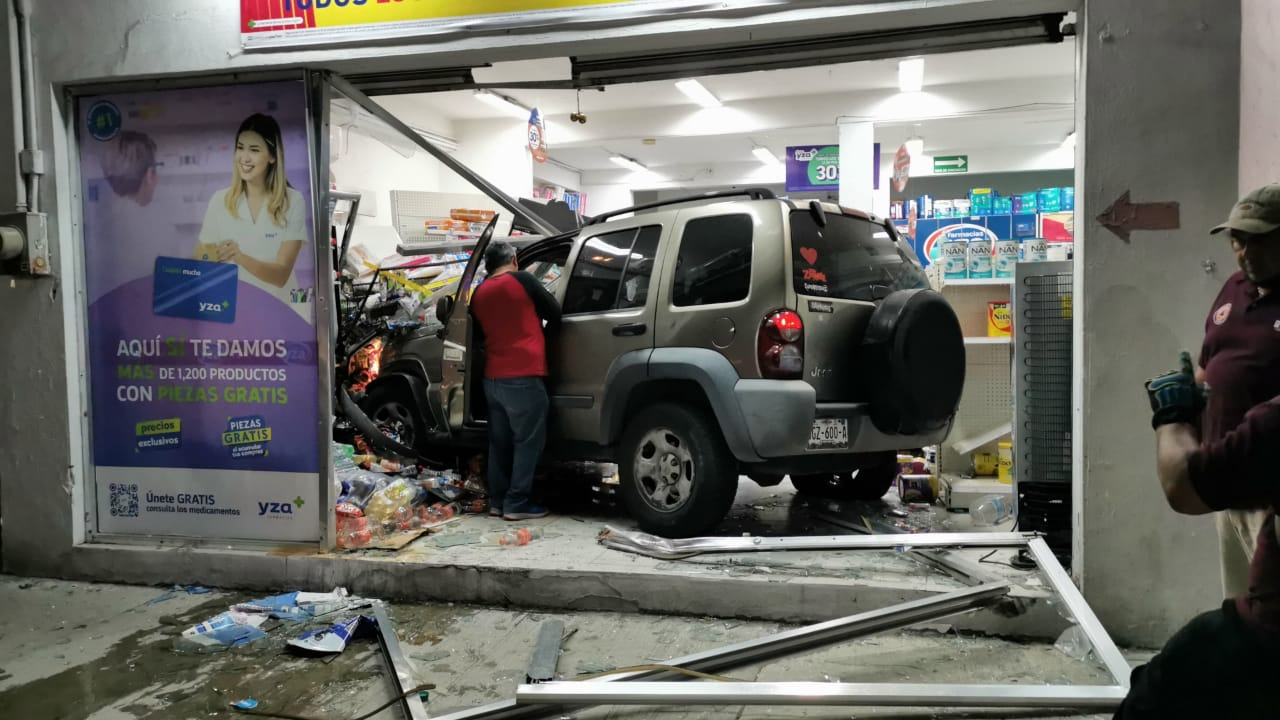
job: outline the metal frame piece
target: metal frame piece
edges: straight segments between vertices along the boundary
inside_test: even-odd
[[[763,551],[839,550],[959,547],[1008,548],[1022,548],[1034,535],[1027,533],[929,533],[884,535],[765,537],[754,536],[734,537],[702,537],[673,540],[643,533],[608,527],[598,537],[598,541],[607,547],[665,560],[680,559],[706,553],[733,553]]]
[[[527,208],[436,145],[425,138],[365,94],[341,76],[329,74],[328,81],[335,89],[381,120],[477,188],[537,232],[549,236],[560,234],[559,230],[534,214]]]
[[[934,568],[950,576],[963,584],[974,586],[995,581],[999,579],[995,574],[987,572],[977,565],[944,550],[914,550],[905,556],[925,566]],[[823,522],[861,534],[906,534],[877,520],[869,521],[870,530],[865,526],[861,526],[854,522],[825,512],[815,512],[813,517]]]
[[[1006,596],[1011,587],[1006,583],[1000,582],[933,596],[799,628],[670,660],[662,665],[704,672],[718,672],[830,645],[842,641],[908,626],[975,609]],[[440,716],[437,720],[518,720],[554,714],[554,707],[518,705],[514,699]],[[589,684],[681,679],[686,676],[667,670],[645,670],[600,677],[580,684]]]
[[[526,682],[531,684],[554,681],[555,678],[565,630],[565,622],[558,620],[551,620],[543,623],[539,629],[539,633],[526,672]]]
[[[568,706],[619,705],[803,705],[933,707],[1010,707],[1115,709],[1128,693],[1130,666],[1043,539],[1028,533],[993,533],[886,535],[807,538],[697,538],[671,540],[609,528],[598,538],[603,545],[660,558],[681,558],[702,553],[783,550],[882,549],[961,546],[995,548],[1025,548],[1034,558],[1051,588],[1061,599],[1092,645],[1093,652],[1112,677],[1114,684],[1078,686],[1064,685],[853,683],[776,682],[678,683],[679,674],[667,669],[622,673],[584,682],[559,682],[520,685],[514,700],[453,713],[442,720],[522,720],[560,712]],[[993,583],[877,610],[669,661],[667,666],[709,672],[717,672],[969,609],[1009,592],[1009,583]],[[625,688],[615,682],[629,682]]]
[[[1118,706],[1128,690],[1120,686],[988,685],[889,683],[767,682],[662,682],[602,685],[588,682],[554,682],[532,685],[522,685],[517,689],[516,701],[523,704],[578,705],[698,705],[973,707],[1090,708],[1104,710]]]
[[[1035,537],[1027,543],[1028,550],[1056,593],[1062,600],[1090,642],[1095,656],[1107,669],[1120,686],[1128,687],[1131,667],[1111,638],[1104,627],[1043,538]]]
[[[400,703],[408,720],[428,720],[429,716],[421,698],[416,695],[410,696],[404,694],[415,687],[413,676],[399,643],[394,627],[386,611],[385,605],[380,602],[374,602],[372,608],[372,614],[376,621],[380,646],[391,670],[392,682],[396,692],[400,697]]]

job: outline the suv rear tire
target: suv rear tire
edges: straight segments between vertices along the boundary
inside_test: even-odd
[[[891,488],[898,475],[898,466],[896,462],[896,454],[888,454],[883,457],[858,469],[856,473],[826,473],[803,475],[791,475],[791,481],[796,490],[803,494],[833,499],[874,501],[882,498]]]
[[[645,532],[671,538],[690,537],[712,530],[726,516],[736,494],[738,483],[737,464],[715,425],[704,413],[683,405],[663,403],[645,408],[634,417],[623,434],[619,460],[622,499],[630,515]]]

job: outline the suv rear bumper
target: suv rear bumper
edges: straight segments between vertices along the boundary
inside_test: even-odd
[[[734,387],[734,394],[744,419],[747,438],[757,457],[737,457],[740,462],[749,463],[791,457],[839,456],[922,447],[940,442],[947,436],[950,426],[931,433],[904,435],[884,433],[875,426],[870,417],[869,405],[865,403],[817,403],[814,388],[804,381],[756,380],[739,380]],[[815,419],[845,419],[848,430],[848,444],[840,447],[809,449],[810,432]],[[730,447],[742,447],[730,438]]]

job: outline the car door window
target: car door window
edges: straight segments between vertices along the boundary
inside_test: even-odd
[[[632,247],[627,263],[616,307],[620,309],[643,307],[647,302],[651,277],[661,231],[661,226],[649,226],[641,229]]]
[[[746,299],[750,293],[753,243],[753,222],[751,216],[744,214],[735,214],[694,219],[687,223],[681,239],[673,285],[673,304],[678,307],[686,307],[736,302]]]
[[[562,282],[565,267],[570,246],[567,242],[564,247],[548,251],[541,251],[527,262],[522,259],[520,264],[522,270],[528,272],[536,278],[551,294],[556,295],[558,289]]]
[[[661,226],[649,226],[605,234],[587,240],[580,251],[570,276],[562,311],[567,315],[601,312],[644,305],[647,298],[648,283],[661,230]]]

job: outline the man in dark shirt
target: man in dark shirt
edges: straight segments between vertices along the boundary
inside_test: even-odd
[[[486,353],[483,384],[489,410],[488,429],[490,450],[487,468],[491,515],[517,520],[545,517],[549,512],[532,501],[532,488],[534,475],[545,441],[549,401],[544,379],[548,375],[544,328],[553,329],[559,323],[560,311],[554,298],[533,276],[518,270],[514,248],[509,243],[494,241],[485,252],[487,278],[475,291],[470,306],[481,332]]]
[[[1280,394],[1280,299],[1273,290],[1280,288],[1280,185],[1267,185],[1248,194],[1235,205],[1227,221],[1210,232],[1227,232],[1241,270],[1228,279],[1213,305],[1205,324],[1206,332],[1199,363],[1198,379],[1212,388],[1201,421],[1201,440],[1214,444],[1236,427],[1251,408]],[[1230,597],[1245,592],[1254,545],[1264,514],[1260,507],[1240,507],[1220,512],[1217,517],[1221,554],[1221,568],[1225,596]],[[1236,482],[1235,478],[1226,475],[1213,480],[1222,483]]]
[[[1225,601],[1220,608],[1200,615],[1175,634],[1149,663],[1133,670],[1130,691],[1115,717],[1119,720],[1229,718],[1268,718],[1278,716],[1274,688],[1264,679],[1280,673],[1280,552],[1275,515],[1280,499],[1280,396],[1248,410],[1241,423],[1214,442],[1204,442],[1195,424],[1202,411],[1203,391],[1196,383],[1189,355],[1184,354],[1183,370],[1149,381],[1157,443],[1157,474],[1170,507],[1181,514],[1203,514],[1230,509],[1268,507],[1260,526],[1246,592]]]

